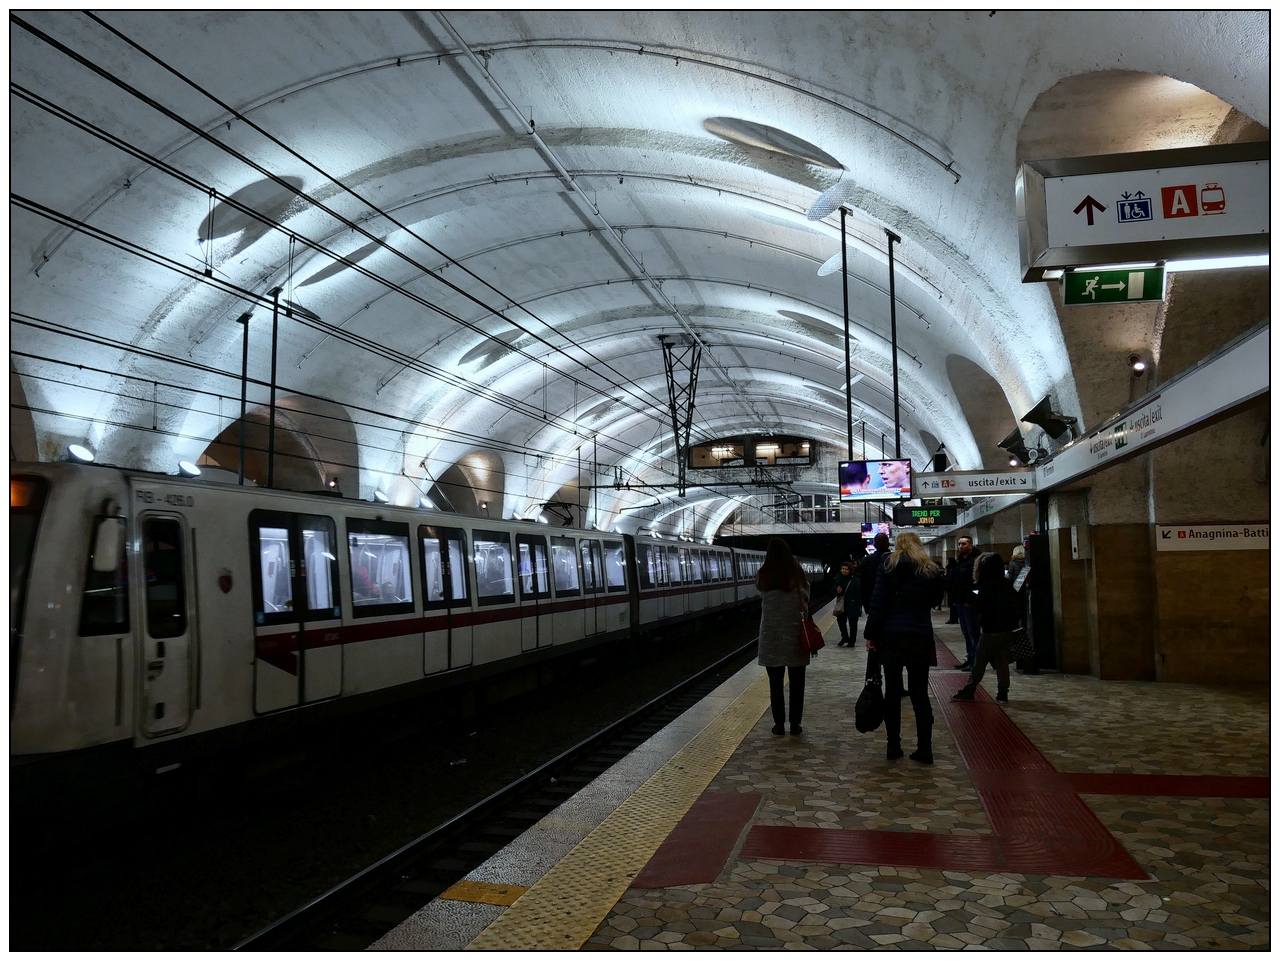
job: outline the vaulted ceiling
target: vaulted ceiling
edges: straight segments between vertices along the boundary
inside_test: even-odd
[[[903,455],[925,464],[924,434],[942,440],[959,468],[981,468],[989,430],[970,421],[951,372],[977,367],[1005,393],[1001,425],[1049,392],[1070,415],[1080,406],[1058,318],[1044,285],[1021,285],[1013,188],[1018,134],[1036,98],[1066,78],[1114,69],[1173,77],[1269,124],[1268,22],[1266,13],[923,13],[113,12],[22,12],[11,25],[11,356],[42,458],[55,458],[67,442],[89,442],[105,462],[163,471],[200,454],[238,415],[242,314],[251,310],[249,376],[269,379],[272,289],[293,306],[279,323],[278,380],[282,394],[340,405],[354,425],[360,495],[381,491],[406,504],[474,451],[501,458],[503,515],[529,516],[577,476],[579,453],[639,484],[670,481],[673,448],[659,335],[698,339],[704,346],[693,433],[702,440],[751,431],[807,435],[845,452],[841,271],[818,270],[840,251],[839,216],[805,217],[821,192],[846,182],[855,418],[866,423],[870,457],[893,432],[886,227],[903,237],[895,248]],[[628,523],[623,507],[676,496],[622,491],[598,503],[605,524]],[[734,504],[722,494],[703,493],[707,533]]]

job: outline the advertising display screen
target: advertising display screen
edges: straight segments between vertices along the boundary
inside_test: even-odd
[[[891,525],[887,522],[865,522],[861,524],[861,533],[864,538],[871,538],[880,532],[891,536]]]
[[[840,462],[839,467],[840,499],[842,503],[910,499],[912,495],[911,466],[909,460],[896,460]]]

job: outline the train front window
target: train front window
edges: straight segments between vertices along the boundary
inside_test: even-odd
[[[608,592],[622,591],[626,590],[625,571],[625,555],[623,543],[613,542],[604,542],[604,570]]]
[[[124,517],[105,516],[97,518],[91,538],[81,608],[79,636],[95,636],[126,633],[130,630],[128,599],[127,554],[125,548],[125,521]],[[112,524],[118,527],[120,549],[115,569],[108,571],[96,571],[94,563],[94,548],[98,544],[101,528]]]
[[[178,520],[156,518],[147,520],[144,526],[144,565],[146,581],[147,632],[154,638],[178,637],[186,633],[185,578],[183,558],[183,536],[181,524]]]

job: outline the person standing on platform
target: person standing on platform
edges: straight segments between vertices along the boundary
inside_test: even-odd
[[[800,735],[804,698],[805,670],[810,658],[802,639],[802,619],[808,612],[809,587],[803,570],[784,541],[774,537],[769,543],[765,560],[757,574],[756,586],[762,597],[758,664],[765,667],[769,680],[771,705],[774,722],[772,732],[777,735],[785,734],[786,715],[783,689],[784,675],[790,675],[790,734]]]
[[[979,612],[982,633],[969,680],[963,688],[952,697],[956,701],[972,701],[989,662],[996,669],[998,687],[996,701],[1007,702],[1010,682],[1009,657],[1015,631],[1019,625],[1021,603],[1017,593],[1005,576],[1003,558],[998,553],[990,552],[982,555],[978,565],[978,584],[976,608]]]
[[[884,722],[887,738],[886,758],[891,761],[902,757],[900,734],[901,725],[902,669],[906,667],[917,732],[917,749],[909,757],[923,764],[933,764],[931,737],[933,717],[927,683],[929,667],[937,664],[931,610],[944,590],[941,567],[929,557],[917,535],[909,531],[897,534],[894,550],[884,562],[884,567],[876,582],[864,632],[866,638],[874,642],[885,669]]]
[[[976,601],[974,567],[977,557],[974,553],[972,539],[963,535],[957,542],[957,562],[949,580],[952,603],[957,604],[957,613],[965,642],[966,654],[965,662],[960,666],[960,670],[971,670],[973,661],[980,635],[979,616],[975,605]]]
[[[863,611],[869,611],[872,597],[878,573],[889,552],[889,536],[884,533],[878,533],[875,537],[873,543],[875,550],[864,557],[859,566],[860,592],[861,604]],[[866,671],[867,679],[880,678],[880,659],[873,642],[868,642],[868,655]]]
[[[955,624],[959,623],[957,613],[957,605],[951,594],[950,585],[952,574],[957,563],[955,557],[953,556],[947,560],[944,581],[947,586],[946,594],[946,598],[949,610],[949,617],[946,624]]]
[[[840,571],[835,580],[835,587],[838,611],[836,617],[842,637],[837,646],[853,646],[856,641],[858,622],[861,611],[860,573],[851,560],[841,562]]]

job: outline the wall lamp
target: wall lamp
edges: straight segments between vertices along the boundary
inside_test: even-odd
[[[386,493],[379,489],[374,491],[374,496],[376,500],[382,503],[388,503],[389,499]]]
[[[190,461],[183,460],[178,463],[179,472],[184,476],[189,477],[197,477],[201,475],[201,471],[199,467]]]
[[[1136,353],[1129,355],[1128,362],[1131,369],[1135,377],[1140,377],[1147,371],[1147,363]]]
[[[90,463],[94,462],[95,458],[93,451],[86,447],[78,444],[70,444],[66,449],[73,460],[83,463]]]

